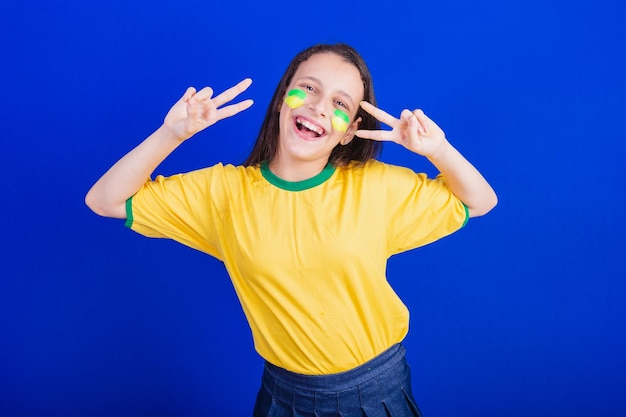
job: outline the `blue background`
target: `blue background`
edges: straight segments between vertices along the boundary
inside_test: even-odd
[[[171,1],[59,1],[27,0],[0,4],[1,229],[0,250],[0,416],[250,416],[263,364],[254,350],[250,333],[223,266],[214,259],[170,241],[144,238],[126,229],[121,221],[98,218],[83,203],[85,192],[109,166],[159,126],[165,113],[189,85],[222,90],[249,76],[255,81],[245,96],[256,100],[253,108],[206,131],[177,150],[156,171],[166,175],[223,162],[241,163],[251,148],[275,85],[294,54],[313,43],[344,41],[357,47],[371,66],[380,107],[396,115],[404,108],[421,108],[443,127],[450,141],[484,173],[499,194],[500,204],[486,217],[474,219],[463,230],[436,243],[389,259],[389,279],[411,310],[411,330],[405,342],[413,371],[415,395],[425,416],[560,416],[574,414],[610,417],[626,415],[625,186],[626,16],[624,2],[601,0],[326,2]],[[381,159],[435,174],[428,162],[393,144],[386,144]]]

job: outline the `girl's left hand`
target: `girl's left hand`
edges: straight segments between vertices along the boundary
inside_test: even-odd
[[[361,106],[365,111],[381,122],[391,127],[392,131],[384,130],[356,130],[355,135],[361,138],[382,141],[391,141],[397,143],[414,152],[423,156],[428,157],[436,155],[438,151],[444,148],[447,142],[443,131],[437,124],[425,115],[423,111],[418,109],[413,111],[403,110],[399,119],[394,117],[382,110],[365,101],[361,101]]]

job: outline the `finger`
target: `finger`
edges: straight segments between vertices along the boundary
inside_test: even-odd
[[[400,119],[404,128],[402,132],[415,133],[422,134],[423,132],[421,127],[417,118],[411,111],[405,109],[401,112]],[[415,135],[408,135],[412,137]]]
[[[197,100],[195,100],[193,96],[189,97],[186,101],[186,107],[187,117],[191,119],[194,119],[199,115],[200,111],[199,106]]]
[[[199,101],[204,100],[210,99],[213,95],[214,91],[211,87],[204,87],[204,88],[197,92],[193,97],[194,99]]]
[[[197,92],[187,99],[187,114],[188,118],[193,119],[199,117],[204,118],[208,118],[207,114],[209,101],[208,101],[213,93],[213,91],[210,87],[206,87],[201,90]]]
[[[415,113],[406,109],[401,112],[401,119],[405,124],[406,122],[407,130],[410,133],[416,132],[420,135],[425,134],[427,130],[424,126],[423,119],[420,121]]]
[[[422,128],[416,116],[411,112],[407,110],[403,110],[402,115],[403,119],[406,119],[407,123],[406,133],[408,137],[409,143],[417,143],[419,140],[419,135],[423,134]]]
[[[421,109],[417,109],[412,112],[415,116],[417,119],[421,127],[423,135],[424,134],[428,132],[428,123],[430,120]]]
[[[246,78],[234,86],[226,90],[214,98],[215,103],[217,107],[219,107],[233,99],[246,90],[252,84],[252,80],[250,78]]]
[[[355,133],[356,136],[363,139],[367,139],[379,141],[389,141],[396,142],[396,135],[392,131],[376,130],[357,130]]]
[[[386,112],[380,109],[365,101],[361,101],[361,106],[365,111],[374,117],[381,122],[393,128],[397,123],[398,119],[392,116]]]
[[[406,109],[403,109],[400,115],[400,120],[405,124],[410,124],[412,120],[416,122],[418,121],[412,112]]]
[[[195,93],[196,91],[194,87],[188,87],[181,99],[183,102],[187,102]]]
[[[247,109],[253,105],[253,100],[249,99],[241,102],[223,107],[217,110],[216,115],[217,119],[220,120],[225,118],[230,117],[243,111]]]

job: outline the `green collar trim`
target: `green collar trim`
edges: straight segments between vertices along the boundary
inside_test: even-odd
[[[313,177],[302,181],[291,182],[280,178],[270,171],[267,161],[263,161],[260,166],[261,173],[266,180],[273,185],[281,189],[289,191],[303,191],[317,186],[323,183],[331,177],[335,171],[335,167],[329,163],[324,168],[320,173]]]

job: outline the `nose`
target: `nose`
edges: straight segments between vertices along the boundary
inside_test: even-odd
[[[324,103],[323,97],[319,96],[312,97],[308,97],[311,99],[308,101],[308,108],[315,114],[321,117],[325,117],[330,114]]]

